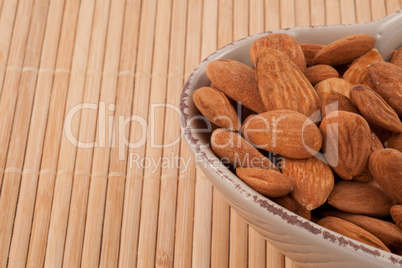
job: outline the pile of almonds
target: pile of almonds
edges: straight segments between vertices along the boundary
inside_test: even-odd
[[[386,62],[375,48],[375,38],[366,34],[351,35],[327,45],[313,44],[301,44],[288,34],[270,34],[255,41],[250,48],[250,56],[255,69],[237,61],[228,59],[219,59],[207,64],[206,72],[211,82],[210,86],[197,89],[193,95],[194,104],[215,128],[211,136],[211,146],[216,155],[227,162],[240,178],[251,187],[280,205],[327,228],[385,251],[402,255],[402,47],[392,53],[390,62]]]

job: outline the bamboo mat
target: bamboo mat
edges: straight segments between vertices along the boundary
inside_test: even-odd
[[[256,33],[285,27],[362,22],[373,20],[400,9],[402,1],[396,0],[142,0],[0,0],[0,186],[0,267],[97,267],[275,267],[299,267],[268,243],[232,210],[195,164],[191,154],[180,134],[177,106],[184,81],[203,58],[231,41]]]

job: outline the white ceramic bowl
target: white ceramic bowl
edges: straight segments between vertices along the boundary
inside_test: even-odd
[[[206,127],[197,120],[200,115],[192,100],[192,93],[198,88],[209,85],[209,81],[205,72],[206,65],[211,61],[222,58],[236,60],[252,66],[249,54],[249,48],[253,41],[272,32],[267,32],[250,36],[230,44],[220,49],[209,56],[195,69],[186,82],[180,99],[181,121],[181,126],[189,146],[196,156],[198,164],[214,185],[223,195],[231,206],[250,224],[272,244],[293,260],[311,267],[402,267],[402,257],[380,250],[344,236],[322,227],[299,216],[276,204],[249,187],[230,171],[222,165],[208,145],[210,133],[197,130]],[[299,42],[327,44],[345,36],[357,33],[367,33],[372,35],[377,39],[376,47],[385,59],[389,59],[391,50],[398,48],[402,45],[402,12],[400,11],[382,19],[367,23],[329,26],[301,27],[272,31],[276,33],[286,33],[296,38]]]

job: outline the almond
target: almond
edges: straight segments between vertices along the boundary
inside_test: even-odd
[[[368,122],[370,127],[372,130],[377,136],[382,143],[385,143],[387,140],[395,135],[396,134],[392,132],[381,127],[376,125],[369,122]]]
[[[334,111],[346,111],[354,113],[359,114],[359,111],[347,97],[338,92],[324,92],[320,94],[320,98],[322,103],[321,112],[323,118],[328,114]]]
[[[375,152],[370,155],[369,160],[369,169],[373,177],[380,186],[393,198],[399,203],[402,204],[402,152],[394,149],[383,149]]]
[[[371,128],[370,131],[371,138],[370,145],[370,154],[382,149],[384,149],[384,147],[381,142],[377,135],[375,133]]]
[[[372,181],[373,179],[373,178],[369,170],[367,165],[366,165],[362,172],[359,174],[353,177],[353,181],[359,182],[362,183],[367,183]]]
[[[394,136],[390,138],[385,142],[385,146],[388,148],[392,148],[397,150],[401,152],[402,152],[402,134],[400,134],[395,136]]]
[[[219,90],[214,83],[211,82],[210,87],[214,89]]]
[[[352,223],[342,219],[336,217],[328,216],[318,221],[318,224],[326,228],[361,242],[374,247],[381,249],[385,251],[390,252],[390,251],[381,241],[381,240],[376,237],[372,234],[360,227]]]
[[[232,99],[240,103],[250,109],[258,113],[266,111],[265,107],[261,100],[260,94],[257,86],[257,82],[254,69],[244,64],[234,60],[223,59],[219,59],[208,64],[206,68],[206,73],[212,84],[223,93]]]
[[[269,159],[265,157],[255,148],[251,145],[239,134],[235,132],[232,132],[226,129],[217,129],[213,131],[211,138],[211,146],[215,154],[229,162],[232,166],[237,167],[271,168],[270,169],[278,170],[275,166]]]
[[[313,158],[298,160],[285,158],[282,170],[283,173],[292,180],[294,188],[292,195],[298,203],[307,209],[312,210],[324,204],[328,197],[334,186],[334,177],[331,169],[327,164],[316,158],[312,157]]]
[[[367,71],[367,67],[371,64],[377,61],[383,61],[382,57],[376,49],[375,49],[370,50],[370,51],[353,61],[350,67],[346,71],[343,76],[344,79],[349,82],[353,85],[362,84],[364,81],[366,77]]]
[[[364,118],[357,114],[344,111],[335,111],[326,116],[321,123],[320,128],[323,138],[323,151],[328,162],[337,174],[344,179],[350,180],[355,176],[361,173],[365,167],[370,150],[370,129],[368,124]]]
[[[402,68],[395,65],[391,63],[385,62],[378,62],[371,64],[368,68],[367,73],[368,81],[370,82],[371,88],[379,94],[396,112],[400,116],[402,116]]]
[[[236,171],[237,176],[241,178],[248,185],[258,192],[269,197],[278,197],[283,196],[289,194],[293,190],[293,186],[291,180],[286,176],[278,171],[273,170],[269,169],[251,168],[237,168]]]
[[[396,224],[397,225],[402,229],[402,205],[395,205],[391,207],[390,213],[393,220]]]
[[[310,66],[314,65],[314,60],[313,62],[315,55],[325,46],[320,44],[306,43],[299,44],[300,45],[302,49],[306,60],[307,66]]]
[[[257,59],[264,48],[269,48],[280,51],[285,55],[304,73],[306,66],[306,62],[304,54],[302,49],[300,45],[297,40],[288,34],[272,33],[260,38],[253,42],[250,48],[250,57],[255,67],[256,65]]]
[[[319,64],[338,65],[348,63],[361,56],[369,51],[374,48],[375,42],[376,41],[374,37],[370,35],[366,34],[355,34],[343,38],[329,44],[320,50],[316,55],[314,59],[314,64]]]
[[[352,88],[350,94],[350,98],[354,105],[359,109],[360,113],[364,116],[366,120],[388,130],[399,133],[402,133],[402,123],[399,118],[395,111],[385,102],[382,97],[369,88],[361,85],[357,85]]]
[[[392,60],[395,55],[397,51],[398,50],[391,50],[390,61],[392,64]]]
[[[350,83],[345,80],[341,78],[329,78],[316,84],[314,88],[319,96],[323,93],[326,92],[337,92],[349,98],[349,93],[352,86]]]
[[[193,95],[193,99],[194,103],[198,109],[209,121],[218,126],[221,127],[236,131],[240,129],[240,122],[235,110],[225,95],[217,90],[210,87],[203,87],[196,90]]]
[[[391,60],[391,64],[392,63],[400,67],[402,67],[402,47],[401,47],[397,50],[396,50]]]
[[[366,165],[362,172],[359,174],[353,177],[353,180],[359,182],[365,183],[369,182],[373,180],[373,178],[369,170],[368,165],[368,160],[366,164]],[[374,152],[379,150],[384,149],[384,148],[381,142],[375,133],[370,129],[371,138],[370,143],[370,154]]]
[[[308,220],[311,220],[311,211],[302,206],[293,198],[291,194],[288,194],[288,195],[277,198],[272,198],[272,201],[294,213]]]
[[[307,117],[297,112],[290,110],[277,110],[251,116],[243,123],[242,128],[243,136],[255,146],[262,149],[291,158],[301,159],[310,157],[318,152],[321,147],[322,139],[320,132],[316,125]]]
[[[257,60],[256,67],[258,86],[262,100],[265,106],[267,111],[288,109],[296,111],[305,115],[309,116],[316,112],[320,109],[320,101],[314,89],[305,76],[295,64],[287,58],[284,54],[279,51],[268,48],[264,48],[260,53],[260,55]]]
[[[334,216],[343,219],[356,225],[360,227],[369,232],[378,238],[392,251],[402,249],[402,230],[396,225],[390,222],[362,215],[358,215],[346,213],[344,212],[336,211],[334,212],[326,213],[326,215]]]
[[[343,180],[336,183],[331,193],[328,198],[328,203],[332,206],[342,211],[352,213],[376,217],[380,217],[389,216],[391,208],[395,203],[390,196],[387,195],[382,189],[371,184]]]
[[[314,85],[326,79],[335,77],[339,77],[338,73],[334,68],[329,65],[320,64],[318,65],[312,66],[307,68],[305,72],[305,75],[312,85]]]

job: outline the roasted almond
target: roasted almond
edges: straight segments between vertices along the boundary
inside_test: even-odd
[[[273,33],[265,36],[254,41],[250,47],[250,57],[255,67],[256,65],[257,59],[264,48],[269,48],[277,50],[283,53],[304,73],[306,66],[306,62],[304,54],[302,49],[300,45],[295,38],[287,34]]]
[[[323,118],[328,114],[334,111],[346,111],[354,113],[359,114],[359,111],[347,97],[338,92],[324,92],[320,94],[320,98],[322,103],[321,112]]]
[[[395,205],[391,207],[390,213],[393,220],[396,224],[397,225],[402,229],[402,205]]]
[[[381,127],[397,133],[402,133],[402,123],[399,118],[395,111],[386,103],[382,97],[375,92],[369,88],[361,85],[357,85],[352,88],[350,94],[350,98],[353,104],[359,109],[360,113],[364,116],[366,120]]]
[[[215,154],[227,161],[234,167],[241,167],[268,168],[276,170],[278,169],[275,166],[269,159],[265,157],[255,148],[246,141],[241,135],[236,132],[233,132],[226,129],[217,129],[213,131],[211,138],[211,146]]]
[[[324,204],[328,197],[334,186],[334,177],[331,168],[324,162],[314,157],[300,160],[285,158],[282,167],[282,173],[292,180],[294,188],[292,195],[298,203],[307,209],[312,210]]]
[[[320,101],[314,89],[300,69],[281,52],[270,48],[264,48],[260,53],[256,65],[256,71],[259,91],[263,102],[267,111],[288,109],[296,111],[309,117],[320,109]]]
[[[232,99],[240,103],[250,109],[258,113],[266,111],[265,107],[261,100],[260,94],[257,86],[257,82],[254,69],[244,64],[234,60],[224,59],[219,59],[208,64],[206,68],[206,73],[212,84],[223,93]]]
[[[352,223],[360,227],[369,232],[378,238],[392,251],[398,250],[402,248],[402,231],[397,225],[390,222],[367,216],[361,215],[352,214],[338,211],[326,213],[328,215],[340,218]]]
[[[344,79],[349,82],[353,85],[362,84],[364,81],[366,77],[367,71],[367,67],[371,64],[377,61],[383,61],[382,57],[376,49],[375,49],[370,50],[370,51],[353,61],[351,65],[346,71],[343,76]]]
[[[372,234],[360,227],[352,223],[337,217],[328,216],[318,221],[318,224],[326,228],[348,237],[356,240],[371,246],[381,249],[385,251],[390,252],[390,250],[385,246],[383,242]]]
[[[193,95],[193,99],[194,103],[198,109],[209,121],[218,126],[221,127],[236,131],[240,129],[240,121],[233,107],[225,95],[219,91],[210,87],[203,87],[196,90]]]
[[[391,63],[385,62],[375,62],[368,67],[367,72],[367,77],[372,89],[378,93],[396,112],[400,116],[402,116],[402,68]]]
[[[282,155],[286,157],[300,159],[310,157],[318,152],[321,147],[322,139],[320,132],[316,125],[307,117],[297,112],[290,110],[275,110],[252,116],[245,120],[242,126],[242,130],[243,136],[255,146],[261,149]]]
[[[276,198],[272,198],[272,201],[294,213],[308,220],[311,220],[311,211],[302,206],[295,200],[291,194],[288,194],[288,195]]]
[[[402,152],[394,149],[383,149],[375,152],[370,155],[369,160],[369,169],[373,177],[380,186],[393,198],[399,203],[402,204]]]
[[[391,207],[395,204],[393,199],[384,191],[380,188],[368,183],[362,183],[342,180],[336,183],[331,193],[328,198],[328,203],[337,209],[346,212],[376,217],[380,217],[389,216]]]
[[[312,85],[314,85],[324,80],[335,77],[339,77],[339,75],[337,71],[331,66],[329,65],[320,64],[306,68],[305,75]]]
[[[320,44],[306,43],[301,43],[300,45],[302,49],[306,60],[307,66],[311,66],[314,65],[314,58],[317,53],[325,46]]]
[[[321,123],[320,128],[323,138],[323,150],[326,158],[329,164],[339,176],[346,180],[350,180],[355,176],[361,173],[365,167],[370,150],[370,129],[368,124],[364,118],[357,114],[344,111],[336,111],[328,114]]]
[[[391,64],[392,63],[400,67],[402,67],[402,47],[401,47],[397,50],[396,50],[391,60]]]
[[[376,41],[374,37],[370,35],[366,34],[355,34],[343,38],[333,42],[327,45],[319,51],[316,55],[314,59],[314,64],[319,64],[338,65],[348,63],[361,56],[369,51],[374,48],[375,42]]]
[[[237,168],[236,171],[237,176],[241,178],[245,183],[258,192],[269,197],[278,197],[286,195],[290,193],[293,189],[293,185],[291,180],[286,176],[280,172],[271,169],[249,168]]]
[[[350,88],[351,90],[352,85],[348,82],[345,80],[341,78],[329,78],[316,84],[314,88],[319,96],[323,93],[325,92],[329,92],[329,93],[333,92],[337,92],[349,98]]]
[[[402,134],[400,134],[395,136],[394,136],[390,138],[385,142],[385,146],[388,148],[392,148],[397,150],[401,152],[402,152]]]

